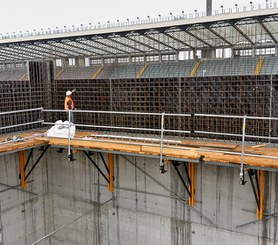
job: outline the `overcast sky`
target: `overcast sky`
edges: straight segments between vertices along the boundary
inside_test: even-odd
[[[73,25],[77,26],[81,24],[85,25],[101,23],[114,22],[118,21],[134,20],[138,17],[145,20],[147,16],[156,17],[160,14],[163,16],[169,16],[170,11],[174,15],[178,15],[182,13],[193,13],[195,9],[199,12],[205,11],[206,7],[206,0],[142,0],[138,1],[126,0],[78,0],[74,1],[66,0],[46,0],[42,1],[34,0],[7,0],[1,2],[0,27],[0,33],[16,33],[36,30],[52,28],[67,26],[68,27]],[[236,3],[240,6],[250,6],[250,0],[213,0],[213,10],[220,10],[222,4],[225,9],[234,8]],[[266,0],[254,0],[252,4],[256,5],[261,4],[264,8],[266,5]],[[268,3],[273,4],[278,1],[268,0]]]

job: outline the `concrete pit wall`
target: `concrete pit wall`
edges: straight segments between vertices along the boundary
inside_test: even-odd
[[[47,165],[49,155],[44,157],[44,161],[40,164],[38,164],[34,172],[27,180],[28,181],[26,191],[22,191],[21,187],[14,188],[15,186],[20,185],[19,174],[19,158],[18,153],[8,154],[9,155],[0,156],[0,229],[0,245],[30,245],[34,240],[39,238],[53,230],[52,212],[53,213],[48,190]],[[31,162],[34,162],[42,152],[34,149],[34,153],[31,158]],[[41,245],[50,244],[47,242],[42,242]]]
[[[265,221],[257,222],[255,213],[256,205],[250,181],[243,186],[239,185],[239,169],[214,165],[196,164],[195,169],[195,208],[190,208],[182,200],[187,197],[185,189],[172,166],[167,165],[168,171],[163,175],[159,173],[158,159],[150,158],[118,155],[114,155],[114,168],[115,182],[113,194],[107,191],[107,183],[88,159],[82,151],[74,155],[77,161],[68,163],[66,151],[59,153],[53,147],[43,158],[34,171],[30,179],[35,180],[26,188],[40,195],[36,196],[16,190],[12,190],[0,193],[2,236],[2,245],[13,244],[26,245],[61,227],[66,226],[38,244],[59,245],[63,244],[97,245],[101,244],[120,245],[134,244],[141,245],[157,244],[162,245],[195,245],[210,244],[217,245],[228,244],[273,245],[278,244],[278,217],[271,216]],[[278,173],[266,172],[265,179],[265,212],[269,214],[278,213]],[[12,154],[0,157],[0,181],[12,185],[19,184],[17,154]],[[94,153],[92,157],[99,165],[104,173],[106,170],[98,154]],[[178,167],[184,175],[184,169],[182,165]]]

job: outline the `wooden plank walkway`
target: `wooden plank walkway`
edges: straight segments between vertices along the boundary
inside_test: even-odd
[[[211,142],[188,140],[182,140],[177,143],[168,143],[163,145],[163,158],[170,158],[196,160],[202,159],[204,161],[210,162],[240,164],[241,162],[241,144],[218,142]],[[95,137],[98,133],[88,132],[77,132],[75,138],[71,140],[70,144],[73,149],[96,150],[100,150],[118,153],[127,153],[148,156],[160,156],[160,142],[145,142],[141,140],[134,141],[130,140],[115,138]],[[278,169],[278,148],[271,148],[266,145],[257,145],[255,146],[245,146],[244,164],[250,166],[263,168]],[[0,153],[7,153],[21,150],[33,147],[37,147],[43,144],[48,144],[59,147],[68,147],[68,139],[62,138],[50,138],[36,135],[43,133],[41,132],[30,132],[28,133],[16,135],[23,137],[30,137],[24,142],[0,143]],[[0,142],[2,142],[5,137],[0,137]]]

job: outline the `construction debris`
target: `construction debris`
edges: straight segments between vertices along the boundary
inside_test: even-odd
[[[14,142],[23,142],[28,140],[23,138],[24,137],[18,136],[13,136],[11,137],[10,137],[2,141],[3,143]]]

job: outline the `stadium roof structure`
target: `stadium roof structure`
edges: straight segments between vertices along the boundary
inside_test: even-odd
[[[278,37],[278,8],[270,8],[250,11],[215,15],[189,19],[184,18],[181,16],[168,21],[160,21],[135,24],[119,25],[115,24],[86,29],[77,31],[58,30],[50,33],[46,32],[27,36],[25,35],[0,38],[0,62],[12,62],[34,60],[65,59],[68,58],[87,57],[92,59],[118,57],[144,56],[162,54],[177,54],[181,51],[196,50],[209,50],[225,48],[242,49],[248,49],[273,47],[277,47]]]

